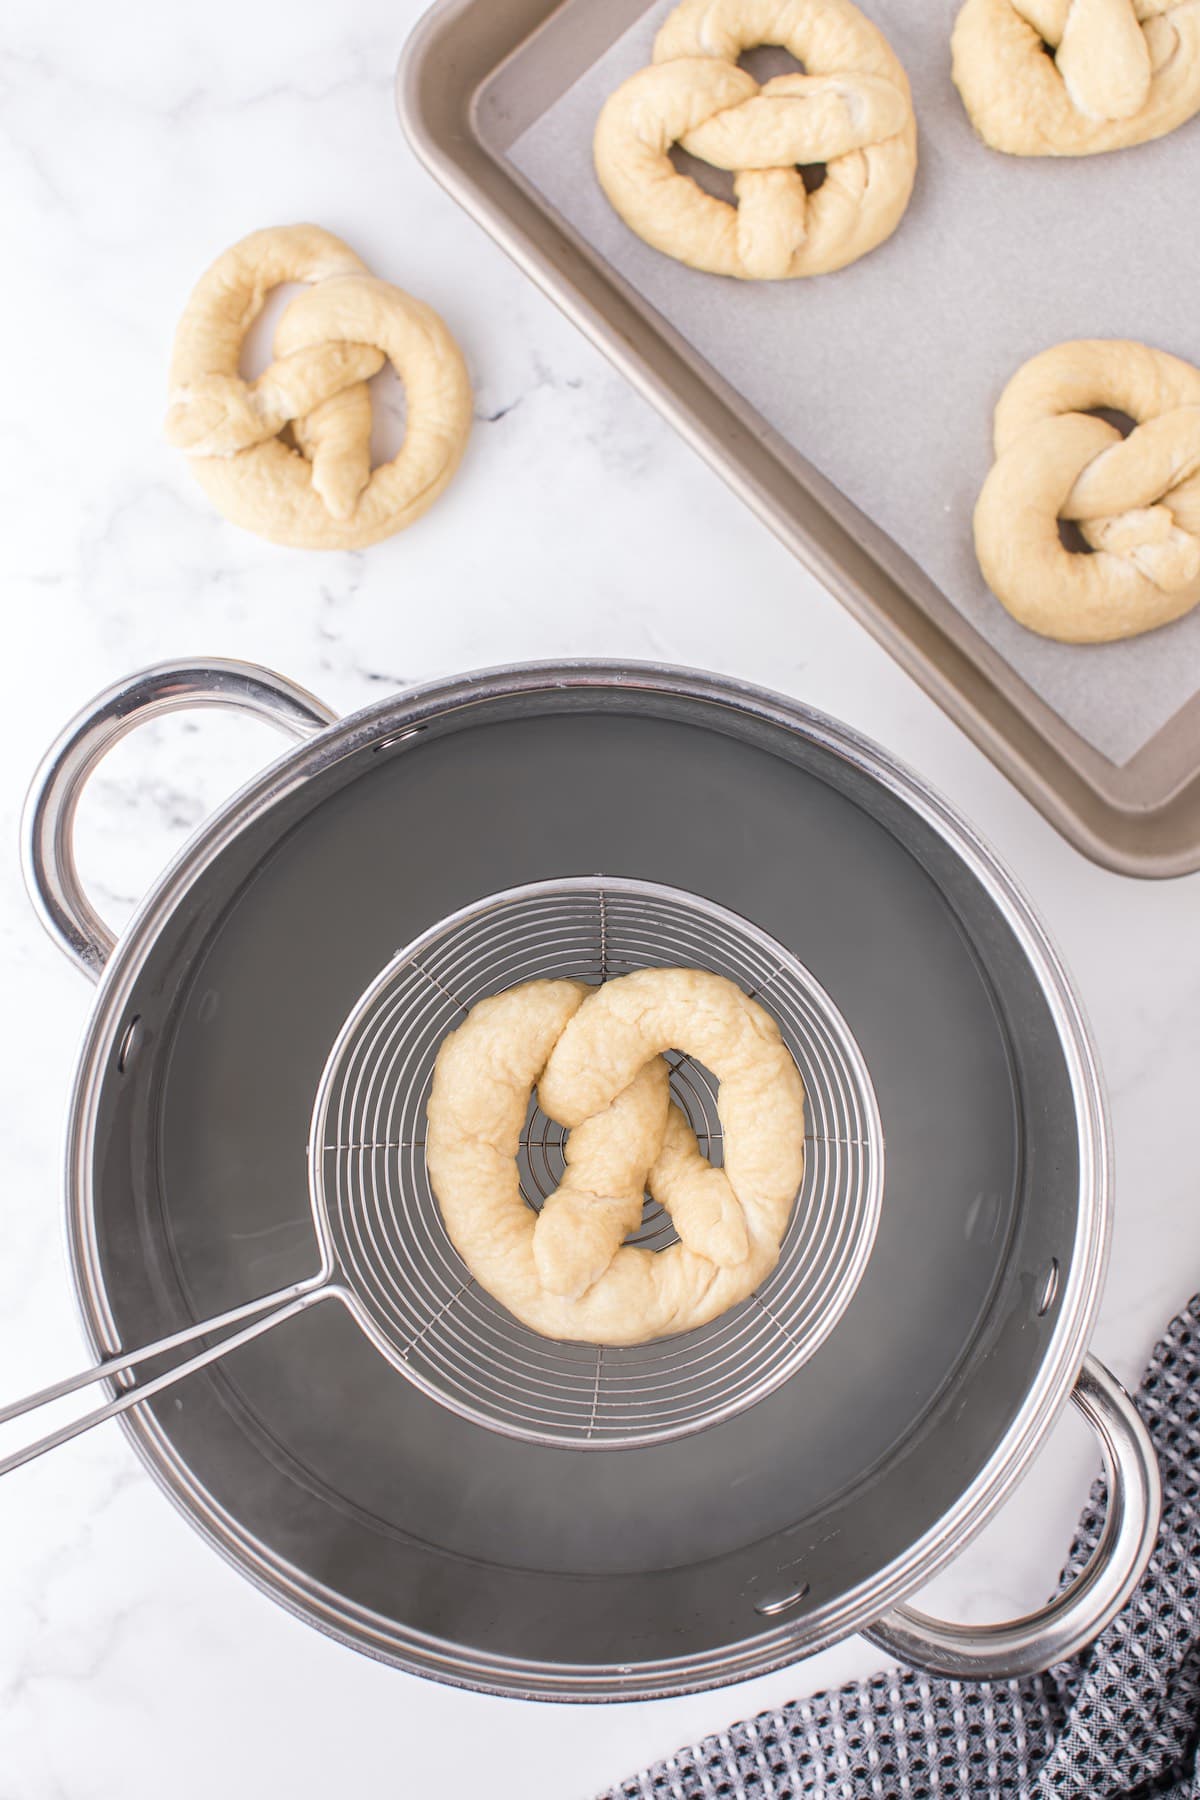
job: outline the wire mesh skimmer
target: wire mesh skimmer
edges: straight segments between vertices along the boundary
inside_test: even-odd
[[[763,1398],[797,1370],[833,1330],[857,1286],[875,1235],[883,1184],[883,1136],[867,1068],[847,1025],[823,989],[796,958],[750,922],[698,896],[650,883],[596,876],[541,882],[490,896],[451,915],[398,952],[356,1003],[330,1051],[314,1104],[308,1150],[309,1192],[321,1263],[313,1277],[129,1351],[0,1410],[0,1424],[103,1379],[119,1388],[107,1403],[0,1460],[1,1474],[139,1402],[313,1305],[331,1298],[346,1306],[380,1352],[415,1385],[458,1414],[508,1435],[563,1447],[623,1448],[659,1442],[703,1428]],[[641,967],[697,966],[731,978],[773,1015],[798,1066],[806,1089],[806,1170],[776,1267],[751,1297],[702,1328],[640,1346],[608,1347],[551,1341],[522,1326],[476,1284],[447,1237],[423,1155],[425,1111],[439,1045],[477,1000],[537,977],[567,977],[595,984]],[[564,1132],[532,1101],[519,1155],[522,1193],[537,1209],[562,1178]],[[716,1080],[690,1057],[670,1052],[670,1086],[712,1162],[722,1156]],[[677,1240],[669,1216],[649,1197],[633,1242],[659,1249]],[[167,1371],[134,1384],[133,1370],[152,1359],[224,1332]]]

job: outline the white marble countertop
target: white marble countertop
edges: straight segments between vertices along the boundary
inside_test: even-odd
[[[5,519],[0,554],[9,642],[0,761],[0,968],[5,998],[1,1082],[7,1154],[0,1275],[0,1361],[4,1398],[59,1376],[82,1357],[63,1253],[59,1153],[68,1082],[91,994],[36,925],[21,885],[16,820],[33,765],[66,717],[107,682],[164,656],[218,654],[273,664],[344,710],[414,679],[521,658],[590,654],[661,659],[719,670],[807,699],[870,733],[936,783],[983,829],[1032,893],[1069,958],[1095,1028],[1112,1098],[1120,1205],[1097,1348],[1128,1381],[1200,1275],[1200,1206],[1183,1135],[1200,1073],[1199,880],[1140,885],[1090,867],[1061,839],[435,187],[404,146],[392,109],[392,69],[420,0],[318,0],[171,8],[130,0],[117,9],[11,0],[0,58],[6,253],[0,296],[5,361],[0,429]],[[860,1642],[746,1687],[674,1702],[596,1709],[523,1706],[425,1684],[351,1654],[285,1615],[215,1557],[159,1494],[111,1425],[0,1485],[0,1800],[200,1800],[200,1796],[384,1791],[576,1800],[695,1734],[878,1662]],[[181,299],[211,257],[249,229],[311,218],[346,236],[375,269],[437,304],[465,345],[477,386],[478,421],[463,472],[443,502],[410,533],[359,556],[275,550],[221,522],[161,437],[166,358]],[[270,748],[257,727],[170,721],[125,743],[92,785],[81,815],[82,860],[99,904],[117,922],[175,844]],[[936,1588],[936,1603],[980,1619],[1035,1602],[1052,1582],[1093,1463],[1082,1429],[1064,1422],[1014,1502]]]

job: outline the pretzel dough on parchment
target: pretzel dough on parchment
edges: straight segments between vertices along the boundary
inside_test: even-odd
[[[571,981],[534,981],[481,1001],[441,1046],[428,1107],[427,1164],[450,1237],[479,1283],[527,1326],[549,1337],[604,1344],[633,1344],[695,1328],[748,1297],[774,1266],[803,1173],[804,1094],[801,1078],[772,1018],[733,983],[703,970],[653,969],[622,976],[596,989]],[[660,1054],[671,1047],[693,1056],[718,1078],[725,1167],[717,1170],[705,1161],[681,1112],[669,1102],[668,1069]],[[569,1130],[564,1183],[536,1216],[521,1196],[516,1156],[533,1086],[545,1111]],[[657,1252],[622,1243],[639,1221],[646,1188],[669,1210],[682,1242]]]
[[[1080,340],[1057,345],[1031,358],[1012,377],[995,408],[994,459],[975,508],[974,537],[981,571],[996,597],[1027,629],[1070,643],[1100,643],[1125,638],[1171,623],[1200,603],[1200,368],[1160,350],[1129,340]],[[1073,553],[1060,541],[1059,520],[1076,524],[1093,554]],[[1135,421],[1128,437],[1095,412],[1102,407],[1124,413]]]
[[[633,231],[658,250],[703,271],[750,281],[810,276],[839,270],[879,245],[894,231],[908,204],[916,170],[916,128],[907,76],[880,31],[848,0],[682,0],[656,34],[652,65],[634,74],[607,100],[597,123],[593,147],[597,178],[611,204]],[[675,145],[733,176],[737,207],[711,195],[672,165],[669,153]],[[743,51],[765,44],[782,46],[805,70],[759,83],[738,63]],[[797,165],[825,164],[825,183],[810,195]]]
[[[952,32],[952,74],[972,123],[986,143],[997,150],[1020,156],[1079,156],[1116,150],[1156,139],[1178,128],[1200,110],[1200,0],[965,0]]]

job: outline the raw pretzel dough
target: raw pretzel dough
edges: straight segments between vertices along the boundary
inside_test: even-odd
[[[376,279],[345,244],[319,227],[300,225],[257,231],[226,251],[199,280],[178,326],[171,364],[167,440],[188,452],[193,471],[218,509],[231,521],[275,542],[304,548],[358,549],[403,529],[427,509],[450,480],[461,457],[471,423],[472,397],[463,357],[438,314],[392,285]],[[407,415],[404,441],[396,458],[370,470],[371,401],[366,381],[389,360],[406,388]],[[243,341],[269,290],[286,281],[313,284],[288,305],[275,331],[275,362],[251,383],[237,373]],[[289,447],[278,435],[289,423],[297,449]]]
[[[450,1237],[477,1281],[524,1324],[549,1337],[612,1345],[638,1343],[698,1327],[750,1295],[774,1266],[803,1173],[804,1094],[799,1074],[772,1018],[729,980],[698,970],[653,969],[622,976],[594,989],[571,981],[534,981],[479,1002],[440,1048],[429,1102],[426,1150],[429,1172]],[[669,1102],[668,1069],[660,1054],[670,1047],[692,1054],[718,1078],[725,1161],[721,1171],[706,1163],[682,1114]],[[545,1112],[569,1129],[564,1182],[536,1216],[521,1197],[516,1155],[533,1085]],[[669,1210],[682,1242],[658,1252],[622,1244],[640,1220],[646,1188]]]
[[[1070,642],[1091,644],[1135,635],[1179,618],[1200,600],[1200,368],[1134,341],[1084,340],[1059,345],[1032,358],[1012,377],[996,408],[994,427],[995,462],[980,494],[974,517],[975,544],[982,572],[993,592],[1021,623],[1043,635]],[[1095,554],[1071,553],[1060,541],[1059,519],[1076,522]],[[1127,413],[1137,423],[1128,437],[1091,412],[1100,407]]]
[[[1078,156],[1135,145],[1170,133],[1200,110],[1200,0],[965,0],[952,34],[952,73],[970,118],[982,137],[993,148],[1016,155]]]
[[[866,254],[892,234],[908,203],[916,168],[916,131],[907,76],[881,33],[847,0],[685,0],[666,19],[655,40],[652,65],[631,77],[605,102],[594,135],[594,165],[607,198],[629,226],[653,247],[697,269],[750,280],[808,276],[836,270]],[[674,167],[668,154],[673,144],[735,176],[736,207],[708,194]],[[761,85],[737,63],[744,50],[766,43],[782,46],[804,65],[805,73],[780,76]],[[809,195],[796,164],[826,163],[825,184]]]

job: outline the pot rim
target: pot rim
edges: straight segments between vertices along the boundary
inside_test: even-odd
[[[382,737],[507,696],[592,689],[638,691],[715,705],[803,737],[881,785],[935,831],[966,864],[1002,914],[1037,975],[1063,1046],[1075,1108],[1080,1151],[1075,1240],[1053,1333],[1035,1378],[1001,1442],[949,1511],[886,1568],[804,1619],[701,1654],[623,1665],[574,1665],[534,1662],[471,1649],[407,1628],[346,1600],[263,1545],[208,1494],[151,1414],[133,1407],[120,1420],[143,1464],[184,1515],[225,1558],[288,1610],[350,1646],[413,1673],[499,1695],[540,1700],[603,1701],[678,1696],[767,1674],[865,1628],[914,1593],[965,1546],[1018,1483],[1071,1394],[1098,1311],[1111,1232],[1112,1154],[1106,1102],[1091,1034],[1062,959],[1021,888],[979,834],[919,776],[860,734],[806,705],[741,681],[658,663],[582,659],[511,664],[429,681],[374,702],[279,755],[202,823],[143,898],[104,970],[79,1055],[69,1106],[65,1152],[66,1227],[76,1299],[89,1348],[99,1358],[120,1350],[95,1236],[92,1144],[107,1061],[132,991],[165,920],[229,842],[313,776]]]

